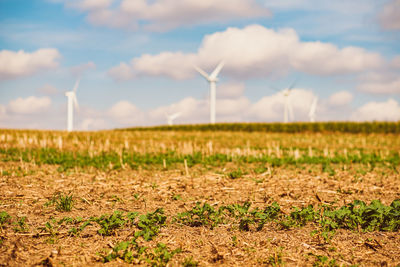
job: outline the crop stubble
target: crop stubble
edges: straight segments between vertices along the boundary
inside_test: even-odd
[[[313,230],[319,229],[315,221],[302,226],[285,229],[275,222],[268,222],[260,232],[253,227],[248,231],[241,230],[236,222],[225,222],[213,228],[206,226],[192,227],[180,224],[173,219],[177,214],[192,209],[198,202],[207,203],[216,208],[230,204],[250,202],[252,207],[262,209],[275,201],[279,204],[283,214],[289,215],[293,207],[304,207],[311,204],[315,207],[322,204],[342,206],[357,200],[368,202],[378,199],[387,206],[400,197],[400,182],[396,160],[332,163],[325,167],[319,163],[284,163],[276,165],[263,161],[230,160],[216,163],[198,163],[190,165],[187,176],[183,162],[177,161],[170,163],[149,162],[134,166],[123,160],[119,167],[114,164],[84,167],[78,165],[60,169],[58,164],[46,164],[35,158],[6,161],[7,149],[15,148],[22,152],[27,149],[53,148],[58,151],[83,152],[98,155],[111,152],[134,151],[139,154],[173,151],[180,155],[188,155],[198,152],[206,156],[220,154],[243,156],[268,154],[272,157],[295,157],[297,153],[309,155],[309,149],[328,158],[349,153],[362,154],[373,153],[384,158],[398,154],[400,142],[395,135],[374,134],[368,135],[334,134],[281,134],[213,132],[107,132],[66,134],[59,132],[4,131],[0,139],[1,148],[6,150],[1,154],[0,210],[8,213],[12,218],[1,228],[0,263],[13,266],[27,264],[57,265],[102,265],[102,255],[107,255],[118,243],[131,240],[138,226],[127,224],[118,228],[109,236],[103,236],[98,233],[99,225],[93,222],[77,235],[70,235],[71,225],[56,222],[66,217],[86,220],[119,210],[125,213],[134,211],[144,214],[163,208],[167,217],[166,223],[152,241],[138,241],[141,245],[153,248],[159,243],[164,243],[171,249],[182,248],[169,262],[173,265],[179,265],[191,257],[202,266],[213,265],[265,265],[272,264],[303,265],[327,264],[372,266],[377,265],[395,266],[400,264],[400,238],[398,232],[382,231],[365,232],[361,230],[338,229],[332,238],[326,241],[320,234],[312,235]],[[59,193],[73,196],[74,204],[71,212],[58,211],[51,201]],[[17,222],[25,216],[27,229],[17,230]],[[118,258],[106,264],[111,265],[127,264]],[[53,231],[44,230],[46,222],[53,226]],[[239,175],[229,175],[239,170]]]

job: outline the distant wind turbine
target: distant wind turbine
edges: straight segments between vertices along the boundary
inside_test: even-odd
[[[310,108],[309,115],[308,113],[310,120],[310,122],[315,122],[316,112],[317,105],[318,101],[318,97],[314,97],[313,101]]]
[[[210,75],[209,75],[204,71],[195,65],[194,67],[210,84],[210,122],[211,124],[215,124],[216,120],[216,83],[218,82],[218,78],[217,77],[224,65],[225,64],[222,60]]]
[[[169,115],[166,113],[165,112],[165,117],[166,115],[168,125],[172,126],[173,125],[173,121],[180,116],[181,116],[181,112],[179,112]]]
[[[289,122],[289,118],[290,116],[290,121],[293,121],[294,119],[294,115],[293,108],[291,102],[290,95],[293,89],[297,82],[296,80],[289,88],[283,90],[282,92],[284,96],[284,122],[287,123]]]
[[[73,130],[73,120],[74,106],[77,110],[79,107],[76,95],[76,92],[78,88],[80,81],[80,79],[79,78],[76,82],[74,87],[72,91],[68,91],[64,94],[66,95],[68,99],[67,110],[67,128],[68,132],[74,131]]]

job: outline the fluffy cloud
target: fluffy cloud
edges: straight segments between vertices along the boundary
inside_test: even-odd
[[[177,102],[167,106],[162,106],[148,112],[149,119],[146,123],[161,124],[166,124],[166,114],[171,114],[179,112],[181,115],[177,121],[181,123],[198,123],[205,122],[208,115],[208,101],[200,99],[196,99],[192,97],[187,97]]]
[[[90,70],[96,69],[96,64],[91,61],[90,62],[82,64],[75,66],[70,69],[72,75],[77,77],[81,76],[86,72]]]
[[[133,125],[143,123],[143,115],[141,111],[134,105],[132,104],[128,101],[120,101],[114,105],[109,109],[107,113],[111,118],[116,120],[119,123],[123,125]]]
[[[359,79],[361,80],[357,88],[360,91],[371,93],[380,94],[387,94],[400,93],[400,79],[399,74],[391,71],[384,72],[374,72],[364,75]]]
[[[93,130],[103,129],[107,129],[109,126],[105,119],[101,118],[94,118],[89,117],[89,118],[84,118],[80,125],[79,129],[84,131]]]
[[[243,83],[235,83],[232,82],[228,83],[224,83],[218,86],[217,95],[218,98],[227,99],[237,98],[242,96],[244,94],[245,86]]]
[[[4,116],[6,113],[6,107],[0,104],[0,118]]]
[[[282,92],[279,92],[269,96],[265,96],[255,103],[251,105],[248,115],[249,120],[264,121],[283,121],[285,97]],[[292,106],[294,115],[294,120],[299,121],[308,121],[308,114],[313,100],[315,96],[311,91],[303,89],[293,89],[289,96],[289,100]]]
[[[142,28],[153,31],[163,31],[173,29],[177,27],[215,22],[219,22],[256,17],[271,16],[270,11],[262,5],[258,4],[256,0],[221,0],[217,1],[211,0],[151,0],[123,0],[118,2],[113,0],[64,0],[67,7],[74,8],[88,13],[88,20],[95,25],[100,25],[117,28],[136,29]]]
[[[0,79],[10,79],[33,74],[41,70],[54,68],[58,66],[58,62],[57,61],[61,56],[57,49],[40,49],[32,53],[27,53],[22,50],[17,52],[6,50],[0,51]]]
[[[18,98],[14,100],[10,101],[10,102],[7,107],[7,111],[16,114],[32,114],[44,112],[46,110],[51,106],[51,99],[48,97],[41,97],[29,96],[31,97],[23,98]]]
[[[337,107],[338,106],[342,106],[350,104],[353,99],[353,95],[350,92],[346,91],[340,91],[338,92],[333,94],[329,97],[328,101],[329,105]]]
[[[193,65],[205,66],[209,69],[213,69],[220,60],[225,60],[225,66],[222,73],[235,77],[245,78],[249,77],[286,74],[291,69],[315,75],[329,75],[355,73],[380,67],[384,62],[379,54],[370,52],[358,47],[347,47],[340,49],[330,43],[314,42],[301,42],[296,32],[292,29],[282,29],[277,31],[258,25],[251,25],[242,29],[236,28],[229,28],[224,31],[205,36],[197,52],[198,53],[165,52],[155,55],[144,55],[137,58],[133,58],[129,64],[124,63],[110,70],[111,76],[119,78],[131,78],[139,75],[166,76],[176,79],[187,79],[194,75]]]
[[[54,95],[59,93],[60,92],[57,88],[52,85],[48,84],[45,84],[44,86],[37,89],[37,90],[40,94],[49,95]]]
[[[391,63],[391,67],[396,69],[400,69],[400,55],[395,57],[394,57]]]
[[[387,30],[400,30],[400,0],[391,0],[384,6],[379,16],[380,23],[382,27],[383,28]]]
[[[370,102],[365,104],[356,110],[351,116],[351,120],[362,121],[370,121],[374,120],[381,121],[395,121],[400,120],[400,107],[398,102],[393,99],[390,99],[385,102]]]
[[[65,3],[69,7],[75,8],[79,9],[83,11],[97,10],[107,8],[112,4],[113,0],[73,0]]]

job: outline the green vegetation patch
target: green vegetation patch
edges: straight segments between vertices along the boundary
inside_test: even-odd
[[[332,132],[355,133],[400,133],[400,122],[319,122],[315,123],[299,122],[294,123],[228,123],[208,124],[186,125],[163,126],[149,127],[141,127],[122,129],[120,130],[149,131],[220,131],[243,132],[272,132],[287,133],[310,132],[318,133],[319,132]]]

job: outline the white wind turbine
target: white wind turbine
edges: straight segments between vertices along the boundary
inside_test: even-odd
[[[290,96],[291,92],[297,81],[296,81],[288,88],[283,90],[282,92],[284,96],[284,123],[288,123],[289,121],[289,117],[292,122],[294,119],[294,115],[293,108],[291,102]]]
[[[225,64],[222,60],[210,75],[209,75],[204,71],[195,65],[194,67],[210,84],[210,122],[211,124],[215,124],[216,118],[216,83],[218,82],[218,78],[217,77],[224,65]]]
[[[169,115],[166,113],[165,112],[165,117],[166,115],[168,125],[172,126],[173,125],[173,121],[180,116],[181,116],[181,112],[179,112]]]
[[[68,99],[67,110],[67,128],[68,132],[71,132],[73,129],[73,121],[74,105],[77,110],[79,107],[76,95],[76,92],[80,82],[80,80],[79,78],[76,82],[74,87],[72,91],[68,91],[64,94],[66,95]]]
[[[313,101],[311,105],[310,110],[308,115],[310,119],[310,122],[315,122],[316,112],[317,105],[318,101],[318,97],[314,97]]]

